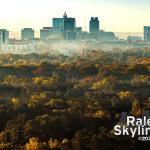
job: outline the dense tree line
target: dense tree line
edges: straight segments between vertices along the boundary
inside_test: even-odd
[[[120,120],[121,112],[126,112],[137,117],[142,115],[143,110],[150,110],[150,49],[145,49],[143,50],[121,51],[108,52],[87,50],[83,56],[76,54],[70,56],[43,54],[4,54],[0,56],[0,135],[0,149],[17,150],[21,149],[32,150],[46,150],[50,149],[71,150],[110,150],[108,149],[120,150],[149,149],[148,143],[140,142],[135,138],[114,136],[113,131],[113,127]]]

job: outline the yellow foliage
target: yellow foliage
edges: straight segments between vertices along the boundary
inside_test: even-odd
[[[42,80],[42,84],[44,85],[48,85],[49,83],[49,81],[45,79],[46,80]]]
[[[62,142],[60,143],[65,144],[69,143],[69,141],[66,137],[65,140],[64,138]]]
[[[41,84],[46,86],[52,84],[53,84],[57,82],[59,78],[56,76],[52,77],[48,77],[50,78],[42,77],[38,77],[32,78],[32,82],[35,84]]]
[[[106,113],[103,111],[98,110],[98,111],[95,112],[94,117],[101,117],[99,118],[104,117],[106,116]]]
[[[3,150],[11,149],[10,148],[11,143],[10,145],[10,143],[6,143],[5,145],[5,143],[1,143],[0,145],[0,149]]]
[[[33,138],[35,137],[29,139],[29,143],[26,144],[25,149],[28,150],[40,150],[40,146],[39,139],[37,138]]]
[[[37,102],[40,98],[40,96],[38,95],[33,94],[35,95],[31,95],[31,101],[33,102]]]
[[[45,92],[41,92],[40,94],[40,98],[45,99],[47,95],[46,94]]]
[[[57,139],[54,139],[54,141],[51,137],[50,140],[49,139],[48,144],[51,149],[55,149],[58,148],[58,147],[60,143]]]
[[[133,79],[131,81],[131,85],[137,87],[146,86],[150,85],[150,77],[145,75],[135,75]]]
[[[21,100],[18,99],[20,98],[14,98],[14,97],[10,99],[10,102],[14,105],[20,106],[21,104]]]
[[[32,78],[33,83],[36,84],[40,83],[42,80],[42,78],[40,77],[34,77],[36,78]]]
[[[126,99],[131,97],[131,98],[135,96],[129,91],[120,91],[122,92],[118,93],[119,98],[122,99]]]
[[[110,79],[112,82],[112,79],[108,77],[104,78],[104,79],[99,81],[95,83],[94,84],[92,87],[93,90],[103,90],[104,89],[111,90],[112,86],[113,86],[111,82],[110,83]]]
[[[5,143],[6,139],[7,139],[4,132],[2,131],[0,134],[0,143]]]
[[[132,114],[137,117],[141,116],[142,112],[142,110],[140,104],[137,100],[135,100],[132,105]]]

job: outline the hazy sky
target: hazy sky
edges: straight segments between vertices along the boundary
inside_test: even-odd
[[[24,27],[31,27],[38,30],[44,26],[52,26],[52,17],[62,17],[64,11],[67,11],[68,16],[75,17],[77,22],[77,26],[81,26],[88,31],[88,22],[91,16],[98,16],[100,20],[101,29],[117,32],[143,32],[143,25],[150,25],[150,0],[0,0],[0,28],[6,28],[10,30],[18,31]]]

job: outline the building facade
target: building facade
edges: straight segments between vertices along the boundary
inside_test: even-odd
[[[98,38],[99,28],[100,30],[99,26],[99,22],[98,17],[91,17],[89,24],[89,37],[90,39],[94,39],[97,40]]]
[[[150,26],[144,26],[144,41],[146,42],[150,42]]]
[[[109,32],[101,30],[100,32],[99,30],[98,36],[98,40],[101,41],[116,41],[117,39],[114,33],[113,32]]]
[[[92,33],[98,33],[100,29],[99,26],[99,22],[98,17],[93,18],[95,17],[91,17],[91,19],[89,25],[89,32]]]
[[[21,30],[21,40],[33,40],[34,38],[34,30],[31,28],[25,28]]]
[[[40,39],[45,40],[51,39],[54,33],[53,27],[42,27],[44,28],[40,30]]]
[[[53,28],[56,33],[60,33],[64,32],[64,18],[53,18],[53,22],[52,20],[53,24]]]
[[[0,29],[0,44],[8,44],[9,42],[9,31],[5,29]]]
[[[131,42],[135,42],[142,41],[142,37],[138,36],[128,36],[127,39],[127,41]]]
[[[64,36],[65,40],[76,40],[76,22],[75,18],[74,18],[69,17],[68,19],[66,12],[63,17],[64,19]]]
[[[75,18],[73,18],[67,17],[67,16],[66,12],[65,12],[62,18],[53,18],[53,24],[54,34],[58,36],[58,35],[62,36],[63,39],[68,40],[75,40],[76,38],[76,32],[75,27],[76,29],[76,23]]]

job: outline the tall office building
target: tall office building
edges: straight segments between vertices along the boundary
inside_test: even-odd
[[[9,31],[8,31],[5,29],[0,29],[0,44],[8,44],[9,42]]]
[[[75,18],[71,18],[69,17],[68,19],[67,14],[66,12],[65,12],[62,18],[53,18],[53,25],[54,33],[57,35],[61,35],[64,39],[69,40],[75,40],[76,38],[76,29],[75,31],[76,27],[76,23]]]
[[[67,16],[66,12],[65,12],[62,18],[53,18],[53,30],[55,35],[59,38],[64,39],[65,38],[64,35],[64,19],[68,17]]]
[[[75,31],[76,27],[75,29],[76,26],[76,23],[75,18],[67,18],[65,19],[64,20],[64,31]]]
[[[62,18],[53,18],[53,25],[54,31],[60,33],[64,31],[64,19]]]
[[[91,19],[89,25],[89,32],[92,33],[98,33],[100,29],[99,26],[99,22],[98,17],[93,18],[95,17],[91,17]]]
[[[52,37],[54,33],[53,28],[54,27],[42,27],[44,28],[40,30],[40,39],[45,40],[47,40],[51,38],[51,35]]]
[[[144,41],[146,42],[150,42],[150,26],[144,26]]]
[[[74,18],[69,17],[68,19],[66,12],[65,13],[63,17],[64,19],[64,36],[66,40],[76,40],[76,22],[75,18]]]
[[[34,30],[31,28],[25,28],[21,30],[21,39],[24,40],[33,40],[34,38]]]
[[[89,38],[91,39],[98,40],[99,28],[99,22],[98,17],[93,18],[95,17],[91,17],[89,24]]]

